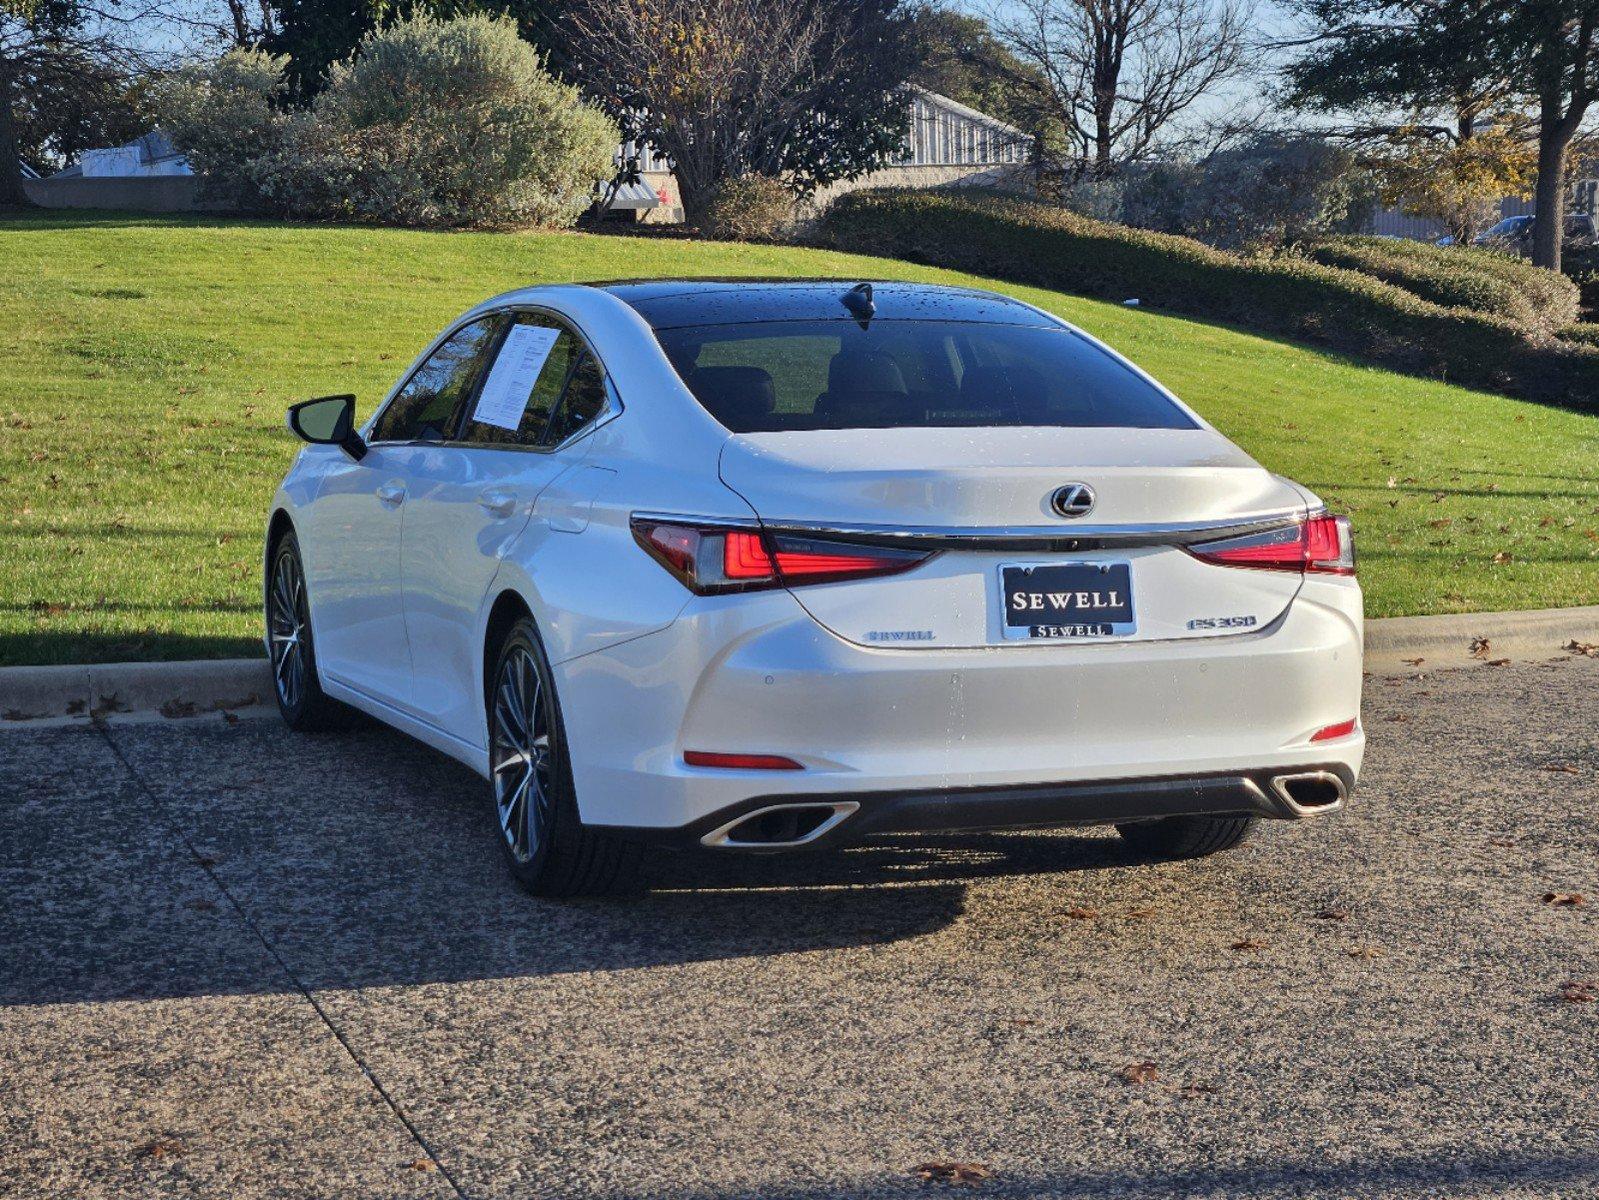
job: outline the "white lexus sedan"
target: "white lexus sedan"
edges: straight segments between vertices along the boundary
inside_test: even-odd
[[[1137,367],[1057,317],[999,294],[906,283],[659,280],[527,288],[491,299],[449,324],[359,429],[349,395],[295,405],[288,424],[307,443],[272,502],[264,559],[266,634],[283,717],[297,731],[332,726],[353,706],[465,762],[489,780],[497,826],[514,877],[536,894],[565,895],[627,887],[651,845],[766,852],[841,845],[880,833],[1113,824],[1136,852],[1160,858],[1200,856],[1235,845],[1257,818],[1299,819],[1342,807],[1361,766],[1362,605],[1349,526],[1300,486],[1267,472]]]

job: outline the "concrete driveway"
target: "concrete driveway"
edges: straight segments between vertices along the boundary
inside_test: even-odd
[[[1370,680],[1368,772],[1355,808],[1327,821],[1269,825],[1235,854],[1183,866],[1136,863],[1100,832],[910,838],[817,861],[662,861],[656,891],[641,901],[546,904],[514,892],[497,859],[482,785],[443,758],[380,729],[336,737],[290,736],[274,721],[207,719],[14,732],[0,736],[0,1196],[858,1198],[949,1193],[1016,1196],[1593,1196],[1599,1193],[1599,661],[1571,660]],[[921,1181],[964,1165],[971,1185]]]

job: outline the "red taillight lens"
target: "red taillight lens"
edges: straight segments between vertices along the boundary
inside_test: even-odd
[[[1231,566],[1353,576],[1356,571],[1352,529],[1347,517],[1318,513],[1300,523],[1262,533],[1185,547],[1190,554],[1205,561]]]
[[[689,766],[729,769],[760,770],[803,770],[803,765],[786,756],[758,754],[726,753],[686,750],[683,755],[683,762]]]
[[[907,570],[932,556],[925,552],[864,546],[785,534],[773,534],[749,528],[680,523],[635,516],[632,521],[633,534],[642,547],[691,590],[702,595],[829,582],[892,574]]]

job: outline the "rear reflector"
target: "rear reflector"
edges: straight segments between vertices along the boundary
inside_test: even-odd
[[[1318,731],[1310,738],[1310,742],[1319,742],[1335,740],[1351,735],[1355,730],[1358,719],[1352,718],[1346,721],[1327,726]]]
[[[722,753],[688,750],[683,753],[683,761],[687,766],[748,770],[804,770],[801,764],[785,756],[754,754]]]
[[[630,525],[639,544],[691,591],[702,594],[748,591],[892,575],[915,567],[932,556],[929,552],[870,546],[770,532],[746,527],[684,522],[635,516]]]
[[[1261,533],[1187,546],[1186,550],[1196,558],[1226,566],[1352,576],[1356,573],[1352,528],[1348,518],[1317,512],[1302,522]]]

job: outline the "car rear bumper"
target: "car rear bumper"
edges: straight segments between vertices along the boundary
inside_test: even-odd
[[[805,793],[751,797],[679,828],[611,827],[627,839],[677,849],[709,848],[757,853],[833,848],[885,834],[1061,827],[1132,822],[1184,815],[1247,816],[1297,820],[1339,810],[1353,791],[1356,775],[1346,763],[1307,763],[1291,769],[1256,770],[1198,776],[1110,780],[1000,788],[966,788],[925,791],[842,793],[831,797]],[[1295,797],[1293,779],[1317,780],[1318,792]]]
[[[858,805],[836,828],[853,832],[1132,820],[1183,812],[1241,812],[1290,817],[1269,789],[1274,775],[1324,768],[1352,787],[1364,752],[1363,732],[1314,743],[1313,733],[1358,715],[1361,689],[1360,596],[1352,583],[1308,584],[1272,626],[1247,634],[1165,642],[1017,645],[967,650],[867,648],[842,640],[819,626],[785,593],[710,598],[690,606],[671,628],[556,667],[581,815],[586,823],[688,841],[765,803],[837,799]],[[804,770],[730,770],[686,766],[682,753],[687,750],[788,756]]]

